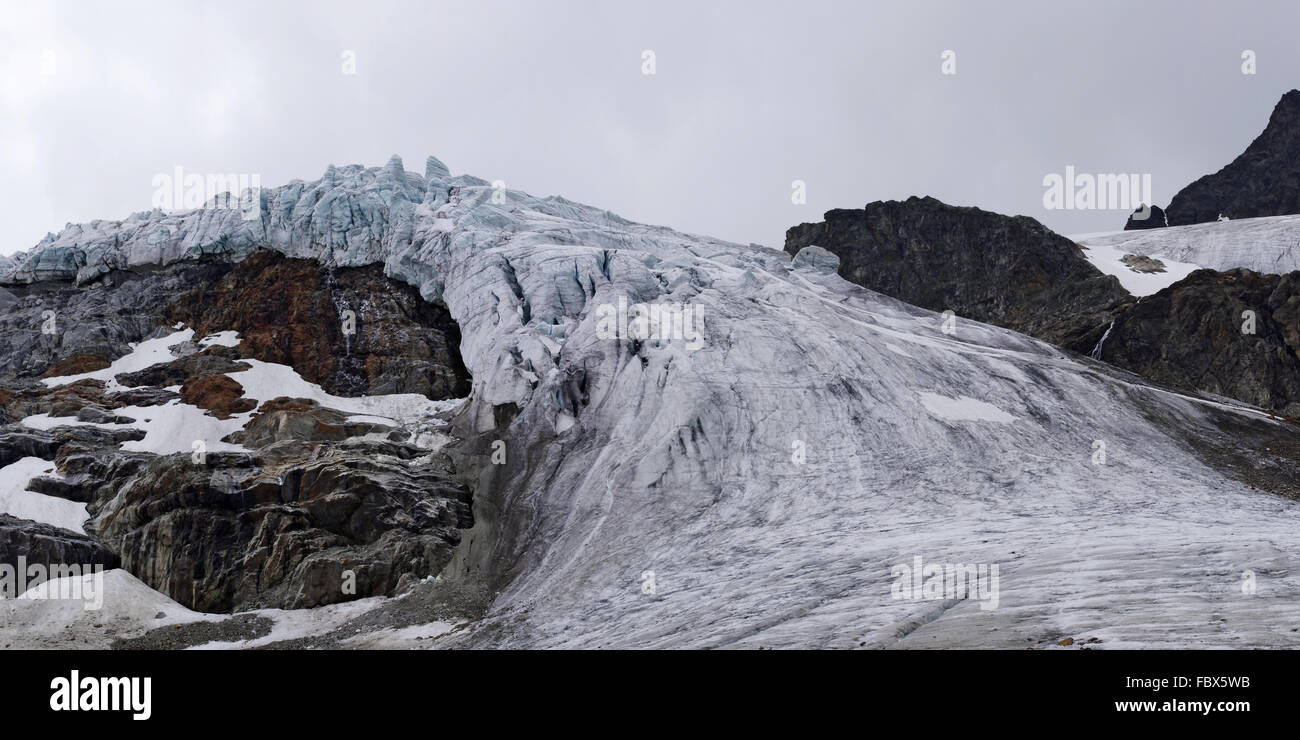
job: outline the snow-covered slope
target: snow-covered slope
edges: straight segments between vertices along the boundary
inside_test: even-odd
[[[1122,259],[1130,253],[1121,248],[1103,243],[1085,236],[1072,238],[1085,247],[1083,254],[1092,265],[1105,274],[1115,276],[1127,292],[1135,296],[1144,296],[1151,295],[1179,281],[1196,269],[1201,269],[1198,265],[1178,262],[1161,255],[1156,257],[1163,265],[1163,270],[1145,272],[1134,269]]]
[[[1280,274],[1300,270],[1300,214],[1213,222],[1164,228],[1079,235],[1071,237],[1088,248],[1109,248],[1121,255],[1136,254],[1220,271],[1240,267],[1263,273]],[[1117,275],[1098,264],[1099,269]]]
[[[1239,436],[1278,434],[1281,423],[1234,403],[1178,395],[1012,332],[917,309],[845,282],[825,259],[792,260],[779,250],[733,244],[638,224],[570,201],[496,189],[472,177],[453,178],[432,158],[425,177],[404,172],[396,159],[383,168],[331,168],[322,180],[263,191],[261,220],[243,222],[237,212],[155,213],[70,229],[19,258],[18,279],[91,278],[112,266],[142,265],[219,253],[238,256],[260,245],[338,266],[383,262],[386,272],[445,304],[462,329],[462,356],[475,381],[458,422],[463,467],[483,467],[475,493],[476,522],[444,578],[485,582],[499,591],[483,621],[439,640],[454,645],[668,647],[1049,646],[1063,637],[1101,637],[1101,646],[1297,646],[1300,503],[1254,489],[1206,463],[1187,439],[1219,443],[1226,418]],[[895,599],[891,567],[923,560],[1000,566],[998,608],[981,610],[981,601]],[[597,320],[621,301],[685,304],[703,317],[703,343],[610,338]],[[1247,570],[1257,590],[1242,593]],[[499,439],[506,458],[490,461]]]

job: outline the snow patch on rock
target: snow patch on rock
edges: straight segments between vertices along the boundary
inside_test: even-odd
[[[80,533],[89,517],[85,504],[26,490],[32,478],[41,477],[60,478],[54,463],[34,457],[24,457],[0,469],[0,512],[20,518],[41,522]]]

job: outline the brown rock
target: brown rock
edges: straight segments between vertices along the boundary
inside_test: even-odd
[[[80,354],[52,364],[40,377],[46,378],[73,375],[96,371],[109,367],[111,363],[109,360],[94,354]]]
[[[225,375],[206,375],[187,380],[181,390],[181,401],[208,410],[211,415],[225,420],[234,414],[250,411],[256,407],[256,400],[243,398],[243,388],[238,382]]]
[[[291,259],[272,252],[258,252],[234,266],[221,279],[204,282],[172,304],[168,321],[194,326],[197,336],[228,330],[240,332],[238,356],[293,366],[307,380],[339,395],[418,393],[437,400],[467,396],[471,379],[459,356],[460,329],[444,307],[423,300],[415,288],[386,278],[381,265],[325,270],[314,260]],[[343,311],[352,311],[347,331],[343,323]]]
[[[225,441],[260,448],[276,442],[291,440],[319,442],[324,441],[338,441],[372,432],[389,431],[390,427],[369,422],[352,423],[347,421],[348,415],[321,406],[315,401],[308,399],[280,397],[265,402],[243,429],[228,436]]]

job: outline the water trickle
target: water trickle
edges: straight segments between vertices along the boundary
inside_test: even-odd
[[[1101,354],[1104,343],[1108,337],[1115,324],[1115,320],[1112,321],[1090,354],[1090,357],[1097,360],[1101,360]]]

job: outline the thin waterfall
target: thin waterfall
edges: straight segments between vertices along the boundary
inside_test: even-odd
[[[1097,360],[1101,360],[1101,354],[1104,343],[1108,337],[1115,324],[1115,320],[1112,320],[1096,345],[1090,354],[1090,357]]]

